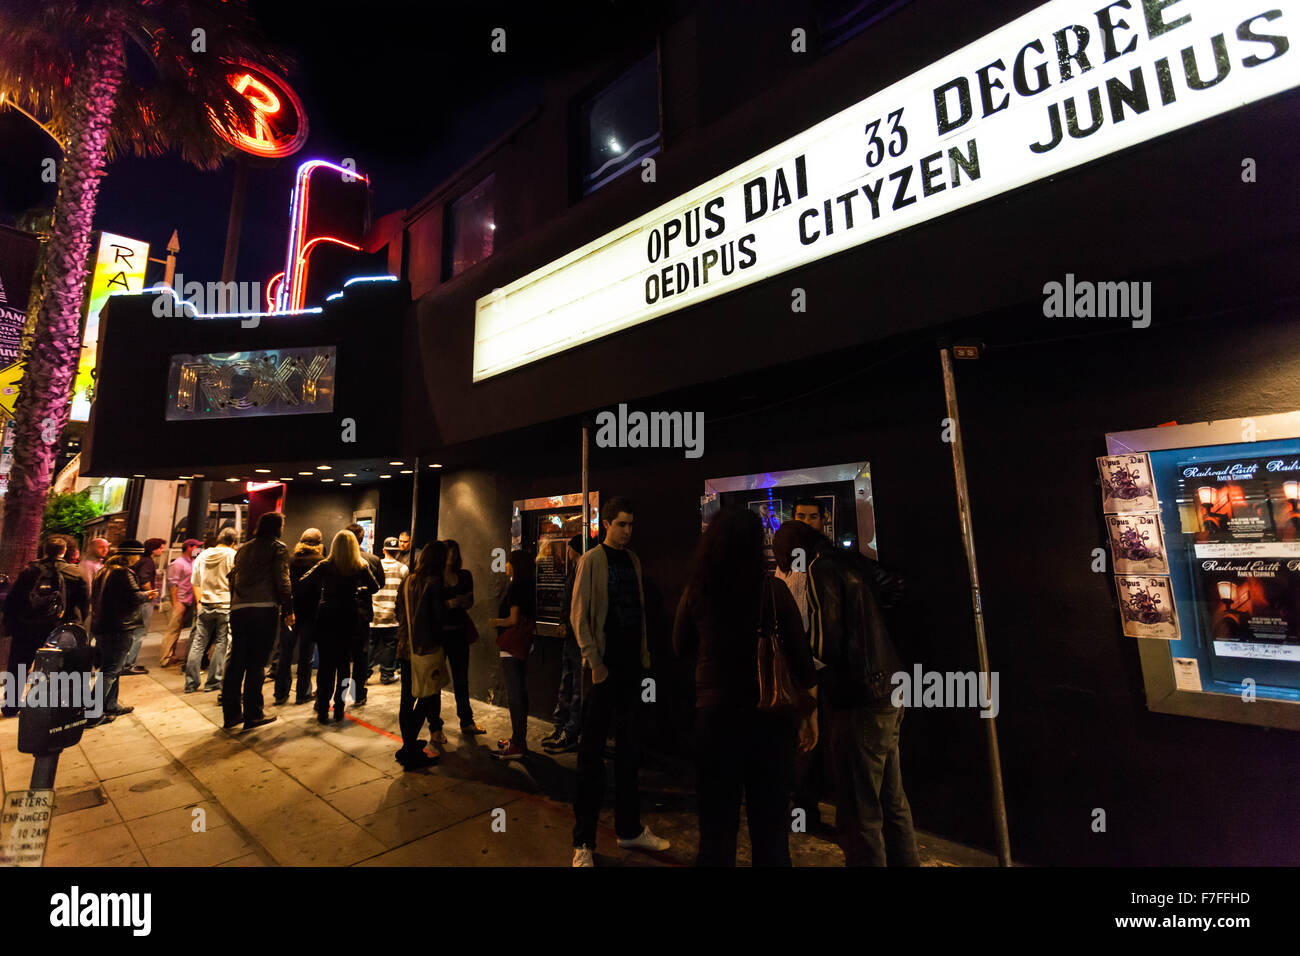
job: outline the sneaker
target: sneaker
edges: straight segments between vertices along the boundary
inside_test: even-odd
[[[142,675],[148,673],[148,668],[138,664],[126,669],[121,673],[124,675]]]
[[[205,686],[203,689],[204,692],[220,691],[222,688],[220,684],[213,686]]]
[[[109,714],[104,714],[99,717],[91,720],[86,726],[90,728],[96,727],[110,723],[116,718]]]
[[[462,735],[481,735],[487,733],[486,729],[474,722],[462,723],[460,730]]]
[[[245,731],[268,724],[277,720],[277,716],[264,716],[250,721],[246,720],[244,724]]]
[[[550,753],[564,753],[573,752],[578,749],[580,738],[575,735],[564,734],[559,737],[548,742],[544,741],[543,747]]]
[[[593,850],[589,847],[582,846],[574,848],[572,867],[595,867],[594,860]]]
[[[114,717],[123,716],[130,713],[134,710],[133,706],[125,706],[116,708],[105,712]]]
[[[434,732],[431,736],[431,743],[438,746],[444,746],[448,743],[448,739],[445,733],[441,729]]]
[[[641,849],[653,851],[663,851],[668,849],[671,845],[670,841],[657,836],[647,827],[643,828],[641,834],[631,839],[619,839],[618,843],[621,848],[628,849]]]
[[[279,706],[283,706],[287,704],[289,698],[286,696],[281,697],[275,697],[273,701],[274,705]]]
[[[509,743],[507,746],[495,752],[493,755],[499,759],[504,760],[514,760],[521,759],[525,756],[526,752],[523,748],[517,747]]]
[[[388,685],[399,682],[400,678],[396,677],[397,676],[385,677],[381,676],[380,680],[380,684],[384,685]]]
[[[544,745],[560,740],[563,735],[563,730],[557,726],[547,735],[541,740]]]

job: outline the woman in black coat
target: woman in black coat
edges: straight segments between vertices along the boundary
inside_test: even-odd
[[[380,586],[362,557],[356,537],[348,530],[337,532],[332,542],[329,557],[308,570],[299,581],[305,606],[315,606],[314,635],[316,639],[320,661],[317,679],[316,709],[319,723],[329,723],[330,699],[332,695],[334,721],[342,721],[344,714],[344,684],[351,672],[351,648],[353,637],[360,626],[359,595],[377,592]],[[351,674],[354,680],[365,675]],[[354,699],[359,690],[354,684]]]
[[[758,710],[757,648],[760,628],[769,635],[776,626],[793,681],[810,691],[816,683],[814,661],[798,609],[785,583],[767,573],[763,526],[758,516],[746,510],[725,509],[712,519],[697,548],[690,581],[677,609],[673,644],[679,657],[697,653],[696,680],[697,785],[700,843],[697,866],[734,866],[742,792],[744,797],[755,866],[791,866],[788,841],[790,829],[789,804],[793,787],[796,738],[805,750],[815,743],[816,726],[808,717]]]

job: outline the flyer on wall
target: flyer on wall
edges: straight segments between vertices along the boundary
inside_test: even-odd
[[[1192,462],[1180,466],[1180,480],[1183,496],[1193,504],[1197,522],[1194,532],[1196,542],[1252,542],[1276,540],[1270,485],[1276,483],[1268,479],[1264,460],[1254,457],[1205,462]]]
[[[1122,513],[1156,511],[1158,506],[1149,458],[1146,453],[1104,456],[1096,458],[1101,481],[1104,513]]]
[[[1180,638],[1179,624],[1169,577],[1116,575],[1115,579],[1119,600],[1124,634],[1131,637],[1176,640]]]
[[[1215,651],[1218,656],[1300,661],[1300,559],[1252,558],[1238,559],[1210,558],[1197,561],[1198,588],[1204,605],[1206,620]]]
[[[1168,563],[1159,515],[1155,513],[1145,514],[1129,514],[1106,515],[1115,571],[1124,574],[1169,574]]]

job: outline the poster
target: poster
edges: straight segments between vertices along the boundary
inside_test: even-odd
[[[1148,511],[1156,511],[1158,507],[1149,459],[1146,453],[1097,457],[1102,489],[1103,511],[1107,513],[1124,513]]]
[[[835,495],[819,495],[815,498],[822,507],[823,519],[823,532],[833,543],[835,539]]]
[[[778,498],[769,498],[748,503],[749,510],[757,514],[762,522],[764,530],[764,546],[770,552],[773,535],[787,517],[784,512],[783,500]]]
[[[1300,558],[1251,557],[1247,558],[1205,558],[1197,560],[1194,567],[1206,621],[1216,654],[1229,657],[1300,660]]]
[[[1273,508],[1270,502],[1269,484],[1263,462],[1253,456],[1209,462],[1196,462],[1180,466],[1180,476],[1184,495],[1192,501],[1197,519],[1195,542],[1241,542],[1274,540]]]
[[[1125,574],[1168,574],[1168,561],[1161,527],[1160,516],[1156,513],[1137,513],[1131,514],[1106,515],[1115,572]]]
[[[143,290],[149,250],[148,243],[102,231],[91,274],[81,351],[73,391],[71,421],[87,421],[93,396],[99,329],[99,315],[111,294],[138,293]]]
[[[582,531],[582,516],[580,510],[569,512],[542,512],[530,516],[534,522],[537,545],[534,565],[537,612],[536,621],[547,623],[559,623],[569,567],[568,541]]]
[[[1144,575],[1116,575],[1115,579],[1119,601],[1124,634],[1131,637],[1176,640],[1180,638],[1179,624],[1169,578]]]

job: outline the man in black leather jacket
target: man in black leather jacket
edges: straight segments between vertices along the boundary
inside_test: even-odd
[[[819,672],[820,693],[826,696],[830,717],[829,738],[836,779],[838,839],[848,866],[919,865],[911,814],[901,779],[898,741],[903,709],[891,703],[892,676],[904,668],[881,611],[901,602],[904,583],[899,575],[857,552],[839,549],[819,533],[809,546],[808,593],[810,635],[814,657],[825,667]]]

